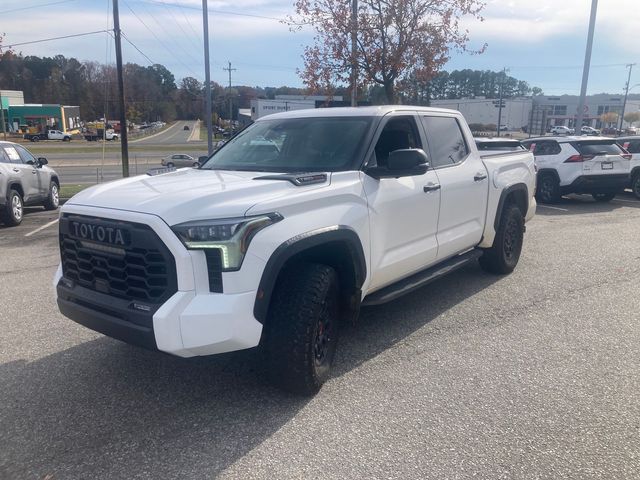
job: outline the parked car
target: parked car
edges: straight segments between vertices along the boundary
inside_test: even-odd
[[[618,146],[615,139],[600,137],[560,137],[533,138],[522,141],[523,145],[534,153],[537,170],[537,185],[536,198],[541,203],[557,203],[563,195],[571,193],[591,194],[596,201],[606,202],[611,200],[628,185],[629,179],[631,155]]]
[[[550,133],[556,135],[572,135],[576,132],[575,131],[574,129],[563,125],[558,125],[560,126],[554,126],[550,129]]]
[[[637,198],[640,199],[640,137],[636,136],[629,136],[627,137],[618,137],[616,141],[623,149],[631,155],[630,168],[629,187]]]
[[[0,219],[5,225],[16,226],[22,222],[25,206],[42,205],[48,210],[54,210],[58,208],[59,202],[59,178],[56,172],[47,166],[47,159],[43,157],[36,158],[23,146],[12,142],[0,141]]]
[[[32,142],[37,142],[41,140],[57,140],[66,142],[70,142],[72,138],[70,134],[63,132],[59,130],[48,130],[47,132],[37,133],[27,133],[23,135],[23,138]]]
[[[601,130],[602,135],[610,135],[615,136],[620,135],[623,133],[620,129],[613,127],[606,127]]]
[[[582,126],[581,129],[581,134],[591,136],[597,136],[601,135],[601,131],[592,127],[588,126]]]
[[[477,259],[483,269],[498,275],[512,272],[519,261],[526,223],[535,214],[533,154],[524,150],[482,157],[463,116],[457,111],[404,106],[394,106],[288,111],[261,118],[214,153],[201,169],[172,172],[111,182],[82,191],[65,204],[60,217],[61,263],[55,276],[59,309],[71,320],[118,339],[183,357],[215,354],[262,345],[269,374],[277,385],[299,394],[315,394],[330,374],[341,322],[354,322],[362,305],[376,305],[391,301]],[[118,262],[111,264],[112,251],[121,252]],[[73,262],[80,248],[85,262]],[[85,241],[103,248],[83,248]]]
[[[510,131],[511,130],[509,126],[505,124],[503,124],[499,126],[499,130],[502,132]]]
[[[161,165],[169,167],[198,167],[199,163],[197,159],[189,155],[185,154],[175,154],[161,159]]]
[[[479,151],[483,154],[496,154],[511,151],[519,151],[526,150],[519,140],[502,138],[499,137],[495,138],[491,137],[487,138],[481,137],[476,137],[474,140]]]
[[[636,127],[630,126],[625,129],[625,134],[630,135],[637,135],[638,133],[638,128]]]

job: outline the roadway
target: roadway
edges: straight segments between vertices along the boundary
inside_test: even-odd
[[[199,121],[181,120],[183,121],[177,121],[172,125],[161,132],[138,140],[133,140],[129,143],[133,145],[176,145],[188,143],[191,136],[195,129],[199,128]],[[195,133],[196,137],[199,142],[199,133]],[[190,130],[184,130],[184,126],[188,126]]]
[[[638,313],[640,274],[640,202],[625,194],[604,205],[586,197],[571,197],[554,206],[540,208],[528,226],[520,265],[510,276],[491,276],[472,265],[388,305],[363,309],[358,326],[342,329],[333,376],[315,398],[300,398],[282,393],[266,383],[260,356],[253,350],[206,358],[183,359],[135,348],[88,330],[59,315],[50,282],[59,260],[55,222],[57,213],[30,208],[21,227],[0,229],[2,247],[0,308],[0,432],[0,479],[174,478],[283,479],[591,479],[624,480],[640,478],[640,325]]]

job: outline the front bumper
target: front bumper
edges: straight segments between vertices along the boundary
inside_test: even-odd
[[[225,286],[225,293],[210,293],[206,262],[203,251],[187,251],[167,225],[156,216],[132,212],[109,210],[65,204],[65,213],[81,214],[146,224],[151,227],[171,252],[176,262],[178,291],[155,310],[147,312],[136,309],[133,301],[115,298],[77,285],[63,278],[61,265],[57,270],[53,281],[61,313],[77,323],[104,334],[129,343],[183,357],[215,354],[254,347],[259,343],[263,325],[254,318],[253,309],[260,275],[253,275],[249,278],[239,278],[240,272],[232,272]],[[252,255],[245,257],[245,265],[253,272],[262,272],[265,262]]]
[[[576,178],[571,184],[561,187],[561,194],[578,193],[611,193],[621,191],[629,185],[629,174],[612,174],[610,175],[584,175]]]

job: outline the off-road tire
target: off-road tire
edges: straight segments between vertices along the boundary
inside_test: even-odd
[[[7,202],[1,212],[0,218],[6,226],[16,226],[21,223],[24,215],[24,203],[22,197],[19,192],[14,189],[11,189],[7,198]]]
[[[59,187],[57,183],[53,181],[50,182],[49,192],[47,197],[44,203],[45,210],[56,210],[59,206]]]
[[[339,303],[338,277],[334,268],[325,265],[312,263],[301,263],[283,272],[275,289],[273,299],[267,317],[263,344],[269,375],[273,383],[284,390],[301,395],[312,395],[317,393],[330,374],[330,370],[335,354],[338,337]]]
[[[615,198],[616,194],[617,193],[612,192],[610,193],[593,193],[592,196],[596,202],[604,203],[609,202]]]
[[[512,272],[515,268],[519,260],[523,243],[524,235],[524,220],[521,210],[514,204],[506,204],[503,210],[497,232],[492,247],[484,250],[483,255],[479,258],[479,262],[482,269],[490,273],[499,274],[507,274]]]
[[[636,172],[632,178],[631,183],[631,189],[636,198],[640,199],[640,172]]]
[[[538,179],[536,191],[536,199],[539,203],[552,204],[558,203],[561,198],[560,187],[558,179],[554,175],[547,173],[542,173]]]

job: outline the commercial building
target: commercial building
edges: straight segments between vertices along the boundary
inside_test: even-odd
[[[255,121],[257,119],[270,114],[294,110],[319,108],[325,106],[346,106],[342,96],[337,96],[331,97],[320,95],[311,95],[307,96],[297,95],[276,95],[274,99],[255,99],[251,101],[251,119]]]
[[[435,100],[431,101],[431,106],[441,108],[447,108],[457,110],[461,112],[469,124],[498,125],[500,101],[497,99],[487,99],[484,97],[477,97],[475,98],[470,98],[447,100]],[[518,130],[528,125],[532,104],[531,97],[519,97],[517,98],[503,99],[502,103],[501,124],[506,126],[510,129]]]
[[[23,91],[0,90],[0,101],[5,127],[8,132],[43,132],[49,129],[54,129],[69,132],[80,128],[81,124],[79,106],[66,106],[58,104],[25,104]],[[0,121],[0,131],[2,126]]]

